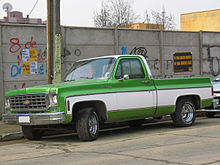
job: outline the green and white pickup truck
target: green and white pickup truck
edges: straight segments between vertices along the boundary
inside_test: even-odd
[[[5,93],[5,114],[3,114],[3,122],[10,124],[17,124],[22,126],[23,133],[25,137],[32,140],[41,138],[45,130],[59,128],[71,128],[77,131],[80,140],[95,140],[98,136],[99,127],[106,123],[111,123],[128,121],[130,124],[141,123],[145,118],[152,117],[161,117],[165,115],[171,115],[173,121],[176,126],[189,126],[193,124],[195,119],[195,110],[211,106],[213,98],[212,95],[212,86],[209,78],[189,78],[167,79],[153,79],[147,62],[143,56],[135,55],[114,55],[94,58],[77,61],[68,72],[63,83],[45,85],[10,91]]]

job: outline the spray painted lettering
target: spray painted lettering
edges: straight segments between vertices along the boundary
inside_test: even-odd
[[[21,75],[22,66],[14,65],[11,66],[11,71],[10,76],[13,77],[17,77],[20,73]]]
[[[18,38],[11,38],[10,41],[11,45],[12,44],[9,49],[9,50],[11,53],[15,53],[20,50],[21,46],[19,43],[20,42]]]
[[[127,46],[122,46],[121,51],[121,53],[122,55],[127,54]]]
[[[31,40],[26,43],[25,46],[26,49],[35,48],[37,48],[34,46],[38,43],[35,41],[33,41],[33,36],[31,36]]]
[[[23,84],[22,82],[21,88],[25,88],[26,84],[25,81]],[[14,86],[14,89],[18,89],[16,83]]]
[[[64,48],[64,53],[63,57],[70,56],[71,54],[71,52],[66,48]],[[82,53],[80,49],[75,49],[73,54],[76,56],[80,56]]]
[[[132,55],[141,55],[145,57],[146,58],[148,58],[147,53],[147,49],[144,47],[134,47],[129,54]],[[128,54],[127,51],[127,46],[122,46],[121,49],[121,53],[122,55],[127,54]]]
[[[132,54],[137,55],[141,55],[145,57],[146,58],[148,58],[147,53],[147,49],[143,47],[134,47],[134,49],[129,53]]]
[[[17,76],[22,74],[22,66],[14,65],[12,65],[10,71],[11,71],[10,76],[13,78],[17,77]],[[47,64],[41,64],[38,69],[38,73],[39,75],[43,75],[47,73]]]

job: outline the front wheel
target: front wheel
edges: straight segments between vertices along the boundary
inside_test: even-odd
[[[177,102],[177,103],[175,112],[171,115],[171,117],[173,121],[176,126],[190,126],[194,123],[195,119],[195,107],[191,99],[182,99]]]
[[[30,140],[40,140],[42,137],[43,133],[44,132],[40,130],[34,129],[30,126],[22,126],[22,130],[24,137]]]
[[[78,138],[83,141],[89,141],[97,139],[98,135],[99,125],[99,120],[98,116],[94,110],[93,108],[85,108],[81,110],[77,113],[76,129],[78,134]]]

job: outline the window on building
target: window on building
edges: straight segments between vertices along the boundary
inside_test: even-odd
[[[182,52],[180,53],[176,53],[173,55],[174,63],[173,62],[174,71],[175,73],[180,72],[191,72],[193,70],[192,59],[192,53],[190,52]]]

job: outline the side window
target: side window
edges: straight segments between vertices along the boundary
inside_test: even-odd
[[[145,76],[143,68],[139,60],[137,59],[124,59],[120,60],[120,61],[117,69],[115,78],[118,79],[122,78],[124,75],[128,75],[130,79],[146,78],[145,77]]]

